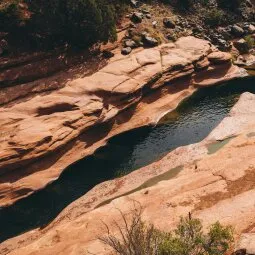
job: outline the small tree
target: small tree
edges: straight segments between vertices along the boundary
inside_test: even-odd
[[[166,234],[162,241],[160,248],[160,254],[165,255],[222,255],[226,253],[230,248],[233,241],[233,232],[230,226],[224,227],[218,222],[210,226],[209,232],[205,234],[202,230],[202,224],[199,219],[185,218],[181,218],[176,230],[172,233]]]
[[[121,212],[122,217],[124,224],[124,229],[116,222],[115,223],[119,232],[120,238],[118,238],[113,234],[111,234],[108,226],[106,226],[109,234],[105,237],[100,238],[101,241],[111,247],[115,254],[124,255],[224,255],[231,247],[233,240],[233,232],[232,228],[228,226],[226,227],[222,226],[218,221],[210,227],[208,233],[204,233],[202,229],[202,224],[200,220],[189,217],[185,218],[181,218],[176,230],[168,233],[158,230],[152,225],[147,226],[141,219],[141,212],[137,213],[137,212],[132,216],[131,223],[129,224],[126,216]]]

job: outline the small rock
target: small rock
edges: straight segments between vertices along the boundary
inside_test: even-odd
[[[132,48],[135,48],[137,46],[135,42],[132,40],[126,40],[124,43],[125,47],[130,48],[128,47]]]
[[[168,28],[173,28],[171,29],[175,28],[175,24],[174,21],[173,21],[169,18],[164,18],[163,21],[164,26]]]
[[[129,47],[124,47],[126,48],[122,48],[121,52],[123,55],[127,55],[131,53],[132,49]]]
[[[248,32],[251,34],[254,34],[255,32],[255,26],[251,24],[250,24],[248,28]]]
[[[143,19],[143,14],[139,12],[134,12],[136,13],[133,13],[131,17],[131,21],[133,21],[135,23],[141,23]]]
[[[150,11],[146,10],[147,9],[143,9],[141,10],[143,14],[150,14]]]
[[[168,40],[175,42],[177,40],[176,35],[172,34],[167,34],[166,37]]]
[[[114,53],[110,52],[112,51],[104,50],[102,53],[103,57],[107,59],[108,59],[114,56]]]
[[[198,25],[196,26],[194,26],[193,30],[192,28],[193,33],[200,33],[204,32],[202,27]]]
[[[126,36],[127,38],[131,38],[135,33],[136,29],[135,31],[135,28],[129,28],[126,32]]]
[[[233,25],[235,26],[232,26],[231,30],[232,34],[238,37],[240,37],[245,33],[243,29],[239,26],[237,25]]]
[[[137,8],[138,6],[138,1],[134,0],[130,0],[130,3],[133,8]]]
[[[218,39],[217,41],[217,45],[219,49],[219,50],[224,51],[230,51],[232,47],[232,45],[227,41],[223,39]]]
[[[249,51],[249,46],[247,42],[243,39],[241,39],[239,40],[234,42],[234,45],[237,50],[242,54],[248,53]]]
[[[144,41],[144,45],[148,47],[154,47],[158,45],[158,41],[154,38],[148,35],[145,35],[143,41]]]
[[[152,24],[154,28],[157,26],[157,21],[153,21]]]
[[[149,19],[153,18],[152,17],[151,14],[146,14],[146,18]]]
[[[230,31],[231,33],[231,30],[226,28],[219,28],[218,31],[222,37],[226,40],[231,40],[232,37]]]

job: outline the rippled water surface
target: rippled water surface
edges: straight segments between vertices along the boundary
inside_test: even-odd
[[[87,192],[97,184],[104,181],[129,172],[148,164],[160,158],[170,151],[180,146],[198,142],[205,138],[210,132],[228,113],[230,109],[238,99],[241,93],[248,91],[255,93],[255,78],[247,78],[249,79],[235,81],[221,86],[203,89],[200,90],[180,105],[178,109],[164,117],[156,127],[148,127],[135,130],[121,135],[112,139],[107,146],[97,151],[94,156],[88,157],[69,167],[62,175],[60,179],[50,185],[45,189],[23,200],[8,208],[0,210],[0,242],[34,228],[45,225],[55,218],[66,206]]]

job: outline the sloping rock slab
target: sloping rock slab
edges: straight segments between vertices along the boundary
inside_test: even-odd
[[[60,173],[70,164],[92,153],[99,147],[105,144],[110,137],[126,130],[139,126],[137,122],[132,126],[124,120],[120,124],[115,121],[118,116],[126,114],[126,110],[134,106],[133,115],[143,113],[140,107],[148,107],[139,104],[149,92],[152,96],[151,102],[161,100],[161,95],[155,98],[153,90],[158,89],[164,90],[162,86],[166,83],[175,90],[164,92],[170,94],[175,91],[171,101],[172,105],[177,105],[185,96],[189,96],[194,90],[193,85],[202,86],[212,85],[223,81],[243,76],[241,69],[232,66],[225,54],[220,54],[209,42],[192,37],[184,37],[173,43],[162,45],[156,48],[137,51],[129,56],[122,56],[118,55],[104,68],[88,77],[71,81],[66,87],[45,95],[39,95],[31,99],[7,105],[0,108],[0,125],[1,129],[0,144],[0,206],[7,206],[24,197],[33,193],[59,177]],[[201,77],[195,70],[196,63],[204,60],[209,61],[208,72],[209,76],[207,80],[206,70],[201,71]],[[176,96],[176,89],[184,87],[176,80],[186,79],[185,83],[184,94]],[[217,55],[217,60],[221,65],[216,66],[206,57],[213,52]],[[144,118],[140,125],[146,125],[152,122],[149,116],[140,115],[140,119]],[[162,106],[158,111],[159,117],[167,109]],[[100,132],[90,131],[99,127],[103,127]],[[166,106],[170,103],[165,101]],[[224,67],[224,72],[220,71]],[[213,73],[209,70],[213,68]],[[109,125],[105,129],[104,125]]]
[[[167,155],[161,160],[117,180],[122,181],[119,189],[115,189],[115,193],[110,201],[86,213],[81,213],[85,204],[86,198],[92,195],[91,193],[76,201],[61,213],[63,214],[44,230],[35,230],[7,241],[0,245],[0,253],[13,255],[52,254],[110,254],[110,250],[99,241],[98,237],[106,235],[107,230],[104,224],[108,225],[113,233],[118,232],[114,221],[122,223],[120,210],[128,216],[137,205],[142,208],[142,217],[146,222],[155,224],[158,228],[167,231],[176,226],[180,216],[186,216],[190,212],[202,220],[205,228],[218,220],[223,224],[231,224],[235,229],[236,238],[242,234],[240,243],[243,248],[253,251],[253,232],[255,221],[254,207],[255,203],[255,160],[254,156],[255,146],[255,136],[249,135],[254,131],[255,125],[255,95],[248,93],[244,93],[227,118],[207,138],[200,143],[179,148]],[[216,139],[227,139],[230,133],[235,135],[227,144],[212,154],[208,154],[208,146]],[[97,195],[101,198],[110,191],[111,183],[116,183],[116,179],[112,181],[101,184],[95,187],[93,196]],[[233,133],[233,127],[236,123],[241,123]],[[162,173],[171,172],[175,173],[162,177]],[[148,184],[138,189],[140,183],[146,182]],[[178,171],[174,164],[181,166]],[[124,194],[122,192],[130,191],[130,187],[132,191]],[[118,195],[121,189],[122,196]],[[158,176],[158,181],[154,180]]]

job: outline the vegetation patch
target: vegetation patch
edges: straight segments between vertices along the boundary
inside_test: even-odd
[[[115,0],[50,0],[46,1],[40,0],[5,0],[0,5],[0,31],[6,32],[14,35],[21,40],[26,40],[30,47],[53,46],[51,45],[68,43],[77,46],[89,46],[96,42],[103,42],[116,39],[116,23],[119,16],[124,11],[127,1]]]
[[[233,241],[233,229],[229,226],[224,226],[217,222],[209,227],[209,230],[204,233],[202,223],[199,219],[194,219],[190,216],[185,218],[181,218],[177,228],[171,232],[166,232],[156,229],[154,225],[148,225],[142,221],[140,212],[135,211],[130,220],[121,212],[124,228],[119,223],[115,222],[115,226],[119,232],[117,235],[111,233],[109,228],[106,224],[108,235],[99,239],[103,242],[103,243],[111,247],[115,254],[124,255],[203,255],[223,255],[232,247]]]

